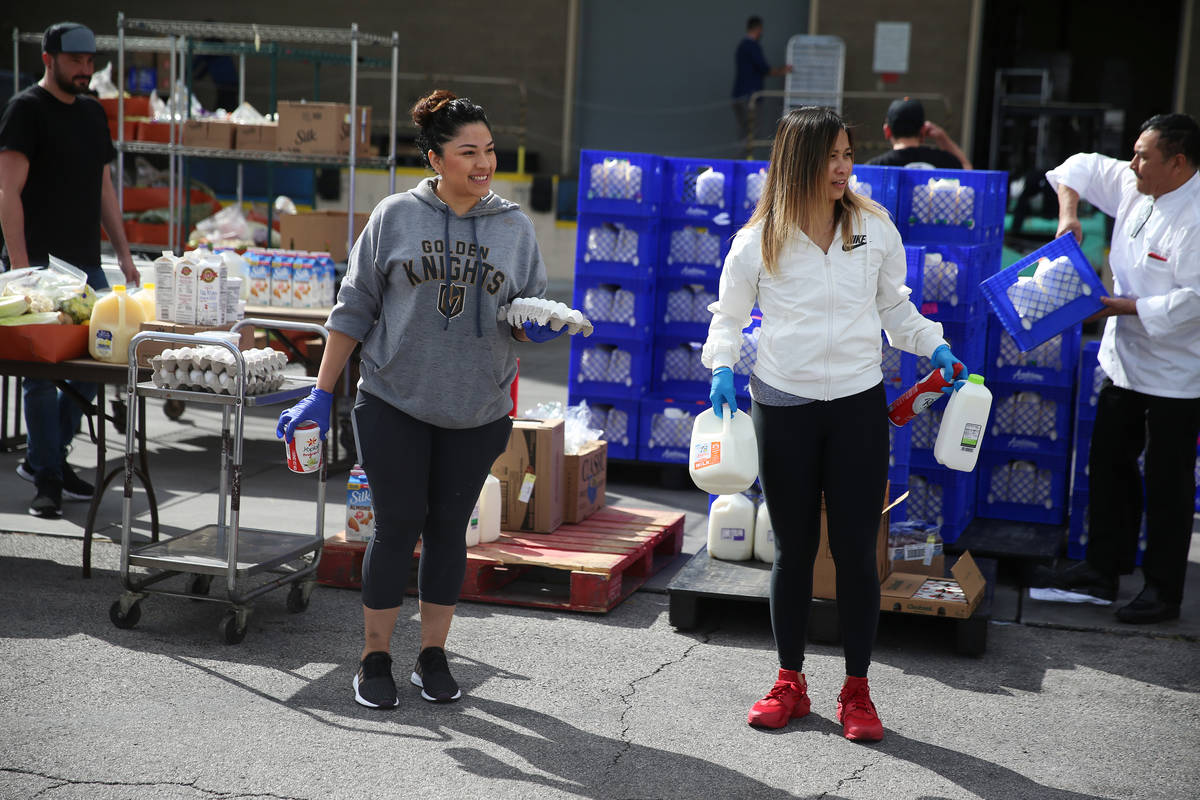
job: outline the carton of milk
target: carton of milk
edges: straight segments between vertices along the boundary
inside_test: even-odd
[[[316,261],[319,287],[319,307],[332,307],[335,302],[335,290],[336,272],[331,255],[327,252],[312,253]]]
[[[210,256],[203,259],[198,269],[196,304],[196,324],[204,326],[216,326],[225,324],[225,299],[227,268],[223,260],[218,256]]]
[[[186,257],[179,260],[176,265],[174,279],[175,309],[175,323],[190,325],[197,325],[197,319],[198,265],[192,262],[190,258]]]
[[[292,306],[298,308],[312,308],[319,306],[319,288],[317,266],[316,260],[308,253],[298,253],[293,263],[292,290]]]
[[[350,473],[347,485],[347,520],[345,534],[347,541],[370,541],[374,531],[374,517],[371,492],[365,472],[356,464]]]
[[[271,291],[270,283],[271,277],[271,264],[270,255],[259,250],[254,251],[248,251],[247,256],[249,279],[249,289],[247,301],[252,304],[263,305],[270,305]]]
[[[154,261],[155,285],[155,320],[167,322],[175,322],[175,257],[168,251],[164,251],[163,255]]]
[[[244,312],[239,313],[239,304],[243,279],[239,276],[231,276],[226,279],[223,299],[224,313],[224,322],[230,323],[244,318]]]
[[[270,282],[270,306],[290,307],[292,303],[292,288],[294,256],[291,252],[278,251],[271,255]]]

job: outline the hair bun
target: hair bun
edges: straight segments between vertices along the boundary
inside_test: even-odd
[[[435,90],[418,100],[411,110],[411,117],[414,124],[420,128],[426,128],[433,116],[450,102],[458,98],[453,92],[444,89]]]

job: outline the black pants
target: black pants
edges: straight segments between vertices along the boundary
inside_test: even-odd
[[[421,601],[444,605],[456,604],[465,574],[466,556],[465,534],[471,513],[493,462],[506,448],[513,421],[507,416],[482,426],[468,429],[445,429],[421,422],[368,393],[360,391],[353,409],[353,424],[360,461],[371,487],[376,529],[364,555],[362,601],[368,609],[387,609],[401,606],[407,586],[413,553],[419,537],[422,543],[418,580]]]
[[[814,562],[820,539],[820,503],[824,493],[830,546],[835,565],[837,598],[848,676],[867,676],[879,613],[880,589],[875,555],[886,481],[889,450],[885,391],[881,384],[861,393],[827,402],[817,401],[798,406],[776,407],[753,404],[752,414],[759,445],[760,479],[775,533],[776,554],[771,577],[770,603],[772,622],[781,667],[800,671],[803,665]]]
[[[1089,456],[1089,537],[1086,560],[1099,571],[1114,576],[1132,572],[1143,511],[1145,507],[1147,539],[1142,568],[1146,583],[1154,585],[1169,602],[1181,603],[1192,532],[1194,511],[1196,442],[1200,427],[1200,398],[1188,399],[1157,397],[1118,387],[1106,379],[1100,391]],[[1145,451],[1144,493],[1137,459]]]

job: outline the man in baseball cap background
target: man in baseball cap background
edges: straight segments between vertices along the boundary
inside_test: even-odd
[[[83,269],[95,290],[107,287],[100,256],[101,227],[107,233],[127,283],[138,284],[138,274],[127,243],[109,165],[116,157],[104,108],[86,93],[94,70],[95,35],[84,25],[64,21],[51,26],[44,32],[42,59],[46,72],[40,81],[11,98],[0,117],[0,225],[4,238],[3,259],[11,269],[46,265],[51,255]],[[66,461],[67,451],[80,426],[81,408],[51,381],[27,378],[23,382],[27,445],[26,458],[18,465],[17,474],[36,485],[36,494],[28,510],[37,517],[55,518],[61,515],[62,499],[90,500],[95,488],[77,475]],[[89,402],[96,396],[96,385],[71,381],[73,388]]]
[[[926,119],[923,105],[918,101],[906,97],[892,102],[888,110],[883,130],[885,136],[892,145],[893,150],[869,160],[869,164],[889,166],[906,166],[948,169],[973,169],[966,155],[941,127]],[[939,146],[931,147],[924,144],[927,138]]]

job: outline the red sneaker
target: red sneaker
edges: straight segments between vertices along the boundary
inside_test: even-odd
[[[883,727],[870,696],[867,679],[848,676],[838,698],[836,714],[836,719],[844,724],[844,736],[847,740],[873,742],[883,739]]]
[[[784,727],[790,719],[801,718],[810,712],[810,701],[807,695],[805,675],[792,670],[779,669],[777,681],[765,697],[754,704],[748,715],[748,722],[751,726],[776,729]]]

